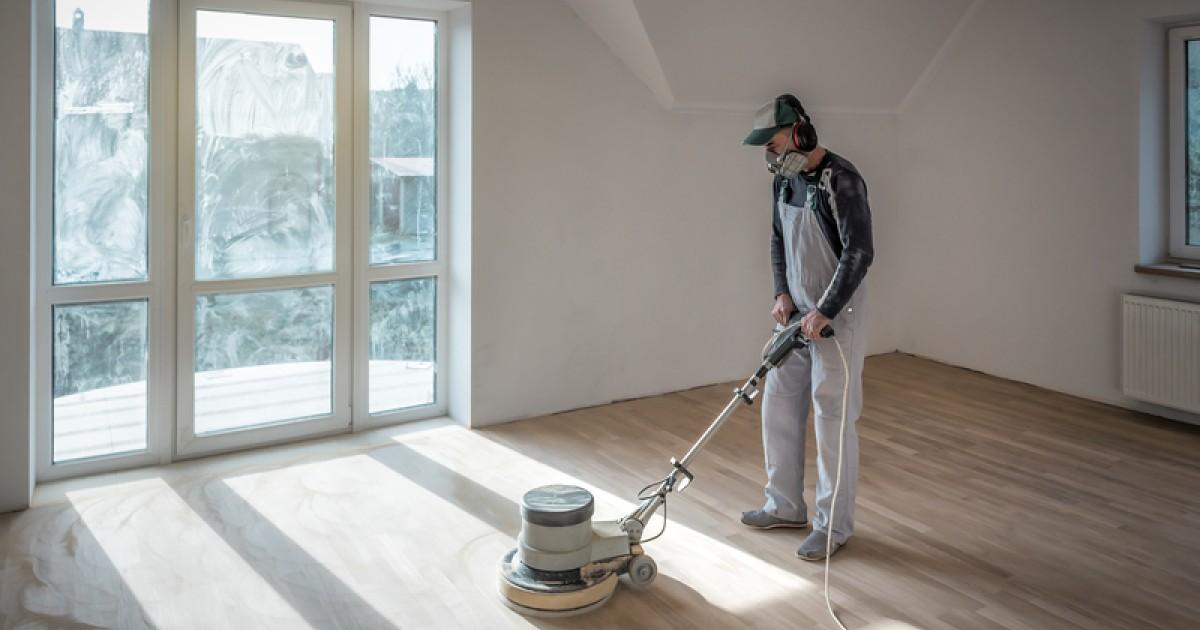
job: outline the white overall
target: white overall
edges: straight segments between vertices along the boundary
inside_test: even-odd
[[[817,516],[813,524],[814,530],[827,531],[838,450],[838,432],[842,419],[842,396],[847,377],[835,343],[832,339],[816,341],[795,351],[783,365],[768,374],[762,404],[763,439],[767,474],[765,511],[783,519],[802,521],[808,519],[808,509],[803,497],[806,433],[811,399],[814,403],[818,478],[816,489]],[[818,186],[810,184],[805,191],[794,191],[794,198],[803,195],[804,206],[785,203],[781,192],[778,210],[782,226],[789,292],[798,310],[813,311],[832,279],[839,262],[820,225],[815,209]],[[866,287],[861,286],[831,324],[846,356],[850,374],[842,474],[832,533],[834,543],[843,544],[853,534],[858,456],[856,421],[862,410],[862,370],[866,347],[863,314]],[[822,178],[822,186],[828,186],[828,176]]]

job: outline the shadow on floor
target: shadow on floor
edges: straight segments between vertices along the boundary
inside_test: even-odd
[[[198,515],[275,591],[314,628],[365,628],[375,630],[389,630],[398,628],[302,547],[290,538],[221,479],[213,479],[187,484],[172,484],[171,488]]]

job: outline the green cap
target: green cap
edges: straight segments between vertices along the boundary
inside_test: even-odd
[[[756,146],[765,145],[779,128],[794,124],[800,120],[800,113],[781,96],[762,106],[755,114],[753,131],[744,140],[742,144]]]

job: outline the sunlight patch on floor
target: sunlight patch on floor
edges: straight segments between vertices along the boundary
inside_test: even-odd
[[[231,612],[237,612],[241,621],[253,620],[263,627],[311,627],[270,585],[161,479],[146,479],[99,490],[67,492],[67,498],[120,577],[144,609],[147,621],[158,627],[229,627]],[[76,575],[60,575],[74,581],[93,574],[87,566],[78,566]],[[75,584],[64,583],[65,593],[76,593]],[[65,562],[83,563],[85,559],[78,556]],[[47,560],[51,565],[63,561]],[[67,548],[57,552],[72,553]]]
[[[671,576],[695,590],[715,605],[732,612],[750,610],[765,602],[818,589],[816,584],[672,520],[661,539],[647,544],[647,553],[655,559],[662,574]],[[599,489],[588,483],[464,429],[439,432],[436,436],[402,436],[396,439],[410,448],[509,499],[516,509],[524,492],[537,486],[554,483],[574,484],[588,489],[594,495],[596,503],[595,520],[614,520],[634,509],[635,503]],[[657,516],[647,529],[654,534],[662,524]]]
[[[498,555],[515,544],[509,536],[365,453],[347,457],[228,478],[224,482],[280,531],[364,601],[400,627],[493,627],[500,615],[519,627],[527,625],[501,605],[495,594],[495,568]],[[454,619],[446,619],[446,610],[454,611]]]

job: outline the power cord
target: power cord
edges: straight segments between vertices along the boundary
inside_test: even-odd
[[[643,502],[653,498],[659,493],[655,492],[648,495],[645,493],[652,488],[661,487],[665,484],[669,485],[673,474],[660,481],[648,484],[638,491],[637,496],[637,500]],[[668,515],[667,508],[667,499],[670,489],[662,495],[661,501],[663,524],[659,532],[653,537],[643,539],[639,542],[644,544],[655,540],[663,535],[667,526]]]
[[[850,377],[848,363],[841,345],[836,336],[834,339],[843,367],[844,384],[842,402],[842,414],[839,432],[837,467],[833,492],[830,505],[824,573],[824,597],[827,609],[830,615],[841,630],[848,630],[833,609],[829,592],[830,566],[830,560],[833,542],[833,528],[836,504],[842,474],[842,470]]]
[[[845,434],[848,410],[848,399],[850,379],[850,373],[847,360],[838,337],[832,338],[838,351],[843,368],[844,382],[842,401],[842,414],[839,429],[837,468],[830,506],[830,512],[827,535],[826,553],[824,565],[824,582],[823,593],[828,613],[841,630],[848,630],[834,610],[829,592],[830,568],[830,560],[833,542],[833,525],[836,512],[836,504],[842,476]],[[637,492],[637,501],[644,501],[654,498],[657,492],[646,494],[650,489],[661,487],[665,484],[669,485],[673,475],[669,475],[662,480],[648,484]],[[641,540],[643,544],[653,541],[662,536],[666,529],[668,520],[667,501],[670,489],[662,496],[663,526],[655,536]],[[773,337],[764,348],[764,353],[774,340]]]

